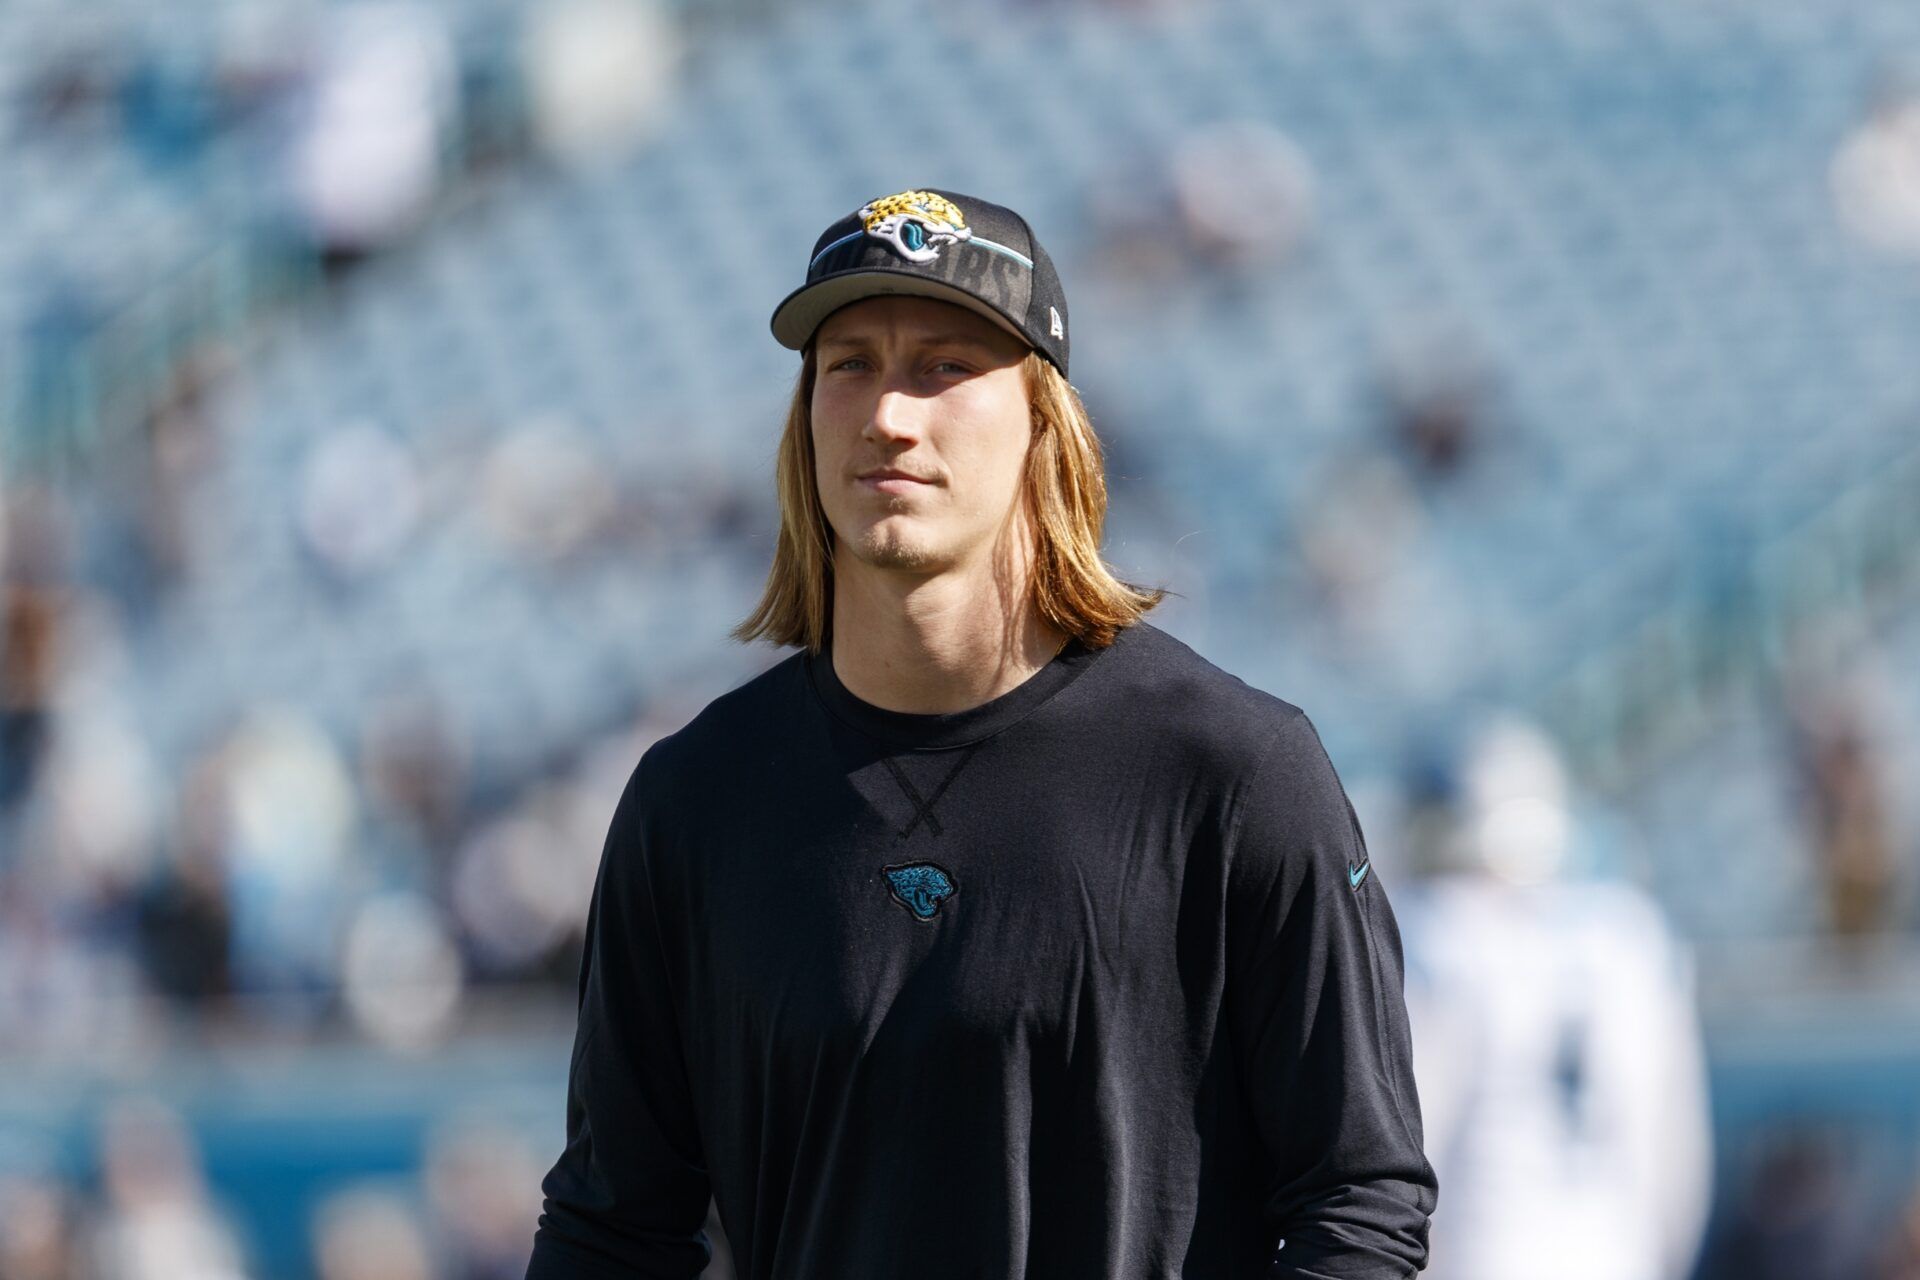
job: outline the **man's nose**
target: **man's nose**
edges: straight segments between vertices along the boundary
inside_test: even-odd
[[[917,436],[921,429],[922,400],[907,391],[904,379],[897,381],[891,375],[880,388],[864,433],[873,439],[899,439]]]

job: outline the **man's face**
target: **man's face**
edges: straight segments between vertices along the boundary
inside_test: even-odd
[[[836,539],[836,555],[850,555],[874,567],[932,574],[991,556],[998,536],[1019,503],[1032,425],[1021,363],[1029,347],[1010,332],[965,307],[922,297],[885,295],[849,304],[830,315],[816,333],[816,375],[811,403],[817,486]],[[883,468],[903,472],[917,480],[864,478]]]

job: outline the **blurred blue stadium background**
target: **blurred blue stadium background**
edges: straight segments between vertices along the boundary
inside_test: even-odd
[[[1920,1274],[1920,16],[1912,1],[1205,0],[1191,4],[448,0],[443,5],[12,0],[0,22],[0,1275],[517,1278],[530,1244],[541,1173],[558,1152],[581,923],[612,804],[644,745],[782,655],[725,639],[754,601],[774,543],[773,442],[798,363],[766,331],[821,227],[877,193],[934,184],[1021,208],[1054,251],[1073,307],[1076,380],[1109,452],[1109,561],[1175,593],[1154,619],[1224,667],[1310,711],[1388,875],[1409,875],[1403,819],[1447,768],[1451,728],[1474,708],[1515,707],[1552,732],[1585,799],[1584,857],[1649,889],[1694,951],[1711,1077],[1715,1206],[1695,1274],[1748,1277],[1758,1240],[1810,1277]]]

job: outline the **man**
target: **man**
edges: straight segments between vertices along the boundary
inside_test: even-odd
[[[1116,581],[1097,554],[1106,507],[1098,441],[1068,375],[1067,305],[1051,262],[1019,214],[957,193],[915,190],[871,202],[822,233],[802,284],[774,312],[775,338],[804,356],[777,463],[783,526],[763,601],[735,634],[801,648],[645,751],[616,808],[590,910],[564,1151],[548,1177],[529,1279],[695,1276],[710,1258],[703,1222],[711,1193],[743,1278],[1406,1277],[1422,1266],[1434,1194],[1412,1081],[1397,929],[1351,807],[1314,728],[1298,707],[1244,685],[1141,617],[1160,597]]]

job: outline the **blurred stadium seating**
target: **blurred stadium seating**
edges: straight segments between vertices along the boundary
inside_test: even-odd
[[[1550,726],[1615,824],[1592,856],[1647,883],[1700,951],[1727,1208],[1778,1126],[1851,1097],[1887,1137],[1848,1176],[1910,1186],[1920,1159],[1920,1012],[1913,1009],[1917,792],[1884,787],[1892,852],[1870,959],[1833,960],[1826,874],[1792,735],[1802,690],[1843,682],[1889,783],[1920,765],[1920,262],[1851,232],[1835,163],[1920,42],[1920,6],[1511,0],[999,6],[981,12],[910,2],[668,6],[687,43],[649,126],[595,164],[562,163],[538,146],[525,53],[534,6],[470,0],[437,7],[458,72],[431,205],[403,236],[342,268],[302,222],[283,165],[311,102],[304,39],[348,6],[114,2],[78,10],[35,1],[0,13],[0,470],[17,602],[58,595],[61,675],[15,705],[0,813],[0,1047],[23,1065],[0,1095],[0,1171],[94,1189],[105,1100],[141,1085],[179,1109],[261,1275],[312,1275],[307,1223],[326,1190],[362,1177],[411,1178],[437,1121],[478,1112],[546,1159],[556,1147],[578,925],[611,802],[643,745],[772,660],[723,638],[752,603],[773,544],[772,447],[796,363],[765,330],[823,220],[876,192],[934,183],[1022,208],[1044,231],[1072,298],[1076,376],[1110,452],[1109,558],[1131,578],[1173,586],[1163,623],[1226,668],[1309,709],[1357,798],[1395,795],[1411,751],[1478,705],[1518,705]],[[356,994],[352,956],[428,995]],[[1361,814],[1391,864],[1391,801]]]

